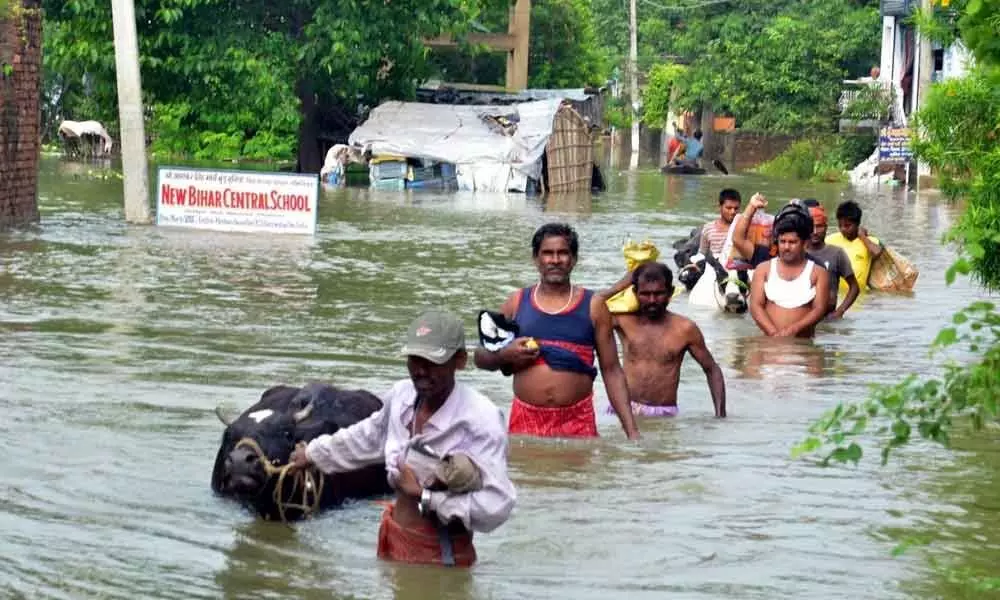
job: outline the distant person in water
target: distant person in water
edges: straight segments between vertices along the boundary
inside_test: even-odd
[[[631,399],[632,414],[646,416],[674,416],[678,413],[677,398],[681,366],[686,354],[690,354],[701,366],[706,375],[716,417],[726,417],[726,394],[724,377],[721,369],[708,349],[699,327],[691,320],[668,310],[668,305],[674,291],[672,271],[660,262],[649,262],[641,265],[612,287],[600,294],[606,300],[631,285],[639,303],[639,309],[635,313],[613,315],[614,328],[623,342],[624,358],[624,369]],[[608,405],[606,412],[613,414],[614,408]]]
[[[593,386],[598,370],[593,367],[596,353],[607,394],[619,417],[623,430],[629,439],[638,439],[639,433],[629,406],[629,394],[624,373],[619,361],[610,312],[604,299],[591,290],[571,284],[571,273],[577,262],[579,241],[575,230],[565,224],[551,223],[538,228],[531,241],[533,259],[539,274],[539,282],[510,294],[498,312],[517,325],[518,337],[499,349],[490,350],[482,346],[475,350],[475,363],[478,368],[513,375],[513,394],[508,433],[546,437],[594,437],[598,436],[593,399]]]
[[[681,146],[674,150],[667,164],[678,166],[700,167],[700,162],[704,147],[701,141],[703,136],[701,129],[695,130],[692,136],[688,136],[681,132],[674,123],[675,132],[677,131],[676,137],[681,141]]]
[[[816,199],[804,199],[803,204],[808,207],[813,220],[814,228],[807,249],[810,255],[827,270],[829,277],[829,293],[830,299],[828,316],[837,319],[842,318],[848,309],[852,306],[859,294],[860,290],[851,262],[843,249],[825,242],[827,234],[827,217],[824,209]],[[845,281],[848,287],[847,291],[839,307],[837,306],[838,288],[841,278]]]
[[[750,312],[757,325],[769,337],[813,337],[816,325],[827,314],[829,305],[829,277],[824,268],[806,257],[806,245],[812,236],[813,222],[809,213],[802,204],[792,203],[782,208],[775,219],[773,234],[777,240],[777,256],[757,266],[753,276],[750,295]]]

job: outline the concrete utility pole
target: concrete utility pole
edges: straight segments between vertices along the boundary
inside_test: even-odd
[[[113,26],[121,139],[121,151],[123,167],[124,206],[126,223],[147,224],[151,222],[149,204],[148,179],[141,91],[141,81],[139,65],[134,5],[134,0],[112,0]]]
[[[631,136],[631,150],[630,169],[638,168],[639,148],[639,101],[637,63],[637,0],[630,0],[630,22],[629,26],[630,34],[629,70],[630,84],[630,98],[632,106]]]

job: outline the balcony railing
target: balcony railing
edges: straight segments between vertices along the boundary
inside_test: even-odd
[[[866,79],[857,80],[844,80],[845,86],[841,93],[838,103],[841,114],[841,119],[860,122],[866,121],[881,124],[891,123],[905,126],[906,117],[902,110],[902,105],[898,89],[894,89],[887,81]]]

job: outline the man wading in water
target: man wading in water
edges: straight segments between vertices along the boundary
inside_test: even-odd
[[[325,473],[341,473],[384,462],[389,482],[396,490],[396,502],[384,510],[378,536],[378,557],[386,560],[468,567],[478,560],[473,543],[473,531],[491,532],[508,520],[516,501],[516,491],[506,472],[508,443],[501,412],[488,398],[455,378],[456,371],[465,368],[467,357],[462,320],[451,314],[429,310],[411,324],[403,353],[407,358],[408,379],[400,380],[382,398],[383,408],[366,419],[330,435],[323,435],[297,447],[289,461],[299,469],[314,464]]]
[[[513,374],[513,398],[508,433],[550,437],[594,437],[598,436],[593,401],[593,384],[597,371],[593,366],[595,349],[608,396],[629,439],[637,439],[639,435],[629,404],[629,394],[624,373],[619,362],[610,313],[603,298],[584,288],[571,284],[570,276],[578,257],[578,240],[576,232],[569,225],[549,223],[538,229],[532,239],[533,259],[540,275],[538,284],[514,292],[499,309],[506,319],[516,322],[520,337],[495,352],[478,347],[474,356],[477,368]]]
[[[806,257],[806,244],[811,238],[814,227],[812,217],[804,206],[790,202],[779,212],[774,221],[773,234],[777,241],[778,256],[760,264],[755,268],[750,295],[750,312],[757,325],[767,336],[788,337],[812,337],[817,323],[829,312],[829,278],[825,268]]]
[[[825,211],[816,199],[805,199],[803,204],[808,207],[814,223],[814,230],[807,249],[813,260],[824,266],[828,273],[829,279],[829,316],[836,319],[841,319],[857,298],[861,291],[850,260],[844,250],[840,247],[825,243],[828,225]],[[841,305],[837,307],[838,288],[841,278],[845,281],[848,287],[847,292]]]
[[[702,332],[692,320],[669,311],[667,307],[674,291],[672,271],[660,262],[649,262],[639,266],[616,285],[600,294],[604,301],[631,285],[640,304],[636,313],[614,315],[614,327],[622,340],[624,349],[624,369],[632,402],[631,407],[634,414],[646,416],[673,416],[677,414],[677,395],[681,366],[687,352],[700,364],[706,375],[713,402],[716,417],[726,417],[726,394],[723,373],[706,346]]]

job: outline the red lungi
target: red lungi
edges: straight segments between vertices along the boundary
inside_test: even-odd
[[[400,562],[443,565],[439,532],[429,523],[425,522],[418,528],[402,528],[392,517],[394,506],[387,506],[383,512],[378,535],[378,545],[377,556],[381,559]],[[476,562],[477,557],[470,533],[459,535],[450,534],[455,562],[455,566],[468,567]]]
[[[574,404],[566,407],[540,407],[528,404],[515,397],[512,402],[509,426],[509,433],[545,437],[598,437],[592,394]]]

